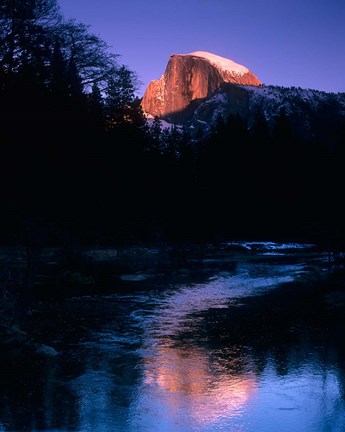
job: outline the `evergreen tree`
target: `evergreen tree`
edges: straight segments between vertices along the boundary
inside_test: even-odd
[[[94,108],[100,110],[104,107],[104,103],[101,91],[97,83],[93,83],[92,88],[91,94],[89,96],[90,101]]]
[[[108,81],[105,91],[106,95],[106,99],[105,103],[106,105],[108,129],[111,129],[115,127],[134,122],[134,118],[133,115],[135,111],[134,106],[136,86],[136,77],[134,73],[124,66],[119,67],[121,68],[114,69]]]
[[[278,152],[283,153],[289,150],[289,147],[292,143],[292,132],[289,119],[285,111],[286,110],[281,110],[275,122],[273,129],[273,136],[272,136],[274,144],[278,151]]]
[[[53,49],[51,60],[51,80],[49,84],[50,91],[55,98],[66,98],[68,95],[68,86],[67,71],[68,67],[67,63],[62,54],[60,43],[56,42]]]
[[[253,125],[250,131],[253,149],[253,151],[255,146],[258,150],[258,151],[265,152],[270,149],[270,128],[266,119],[263,113],[259,111],[255,118]]]

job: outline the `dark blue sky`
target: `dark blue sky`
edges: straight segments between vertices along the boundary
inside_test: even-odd
[[[142,93],[151,79],[158,79],[164,71],[170,55],[176,53],[187,53],[198,50],[211,52],[231,59],[249,68],[266,84],[289,86],[298,86],[336,92],[345,90],[345,0],[143,0],[59,0],[64,17],[70,17],[91,25],[91,29],[111,46],[113,52],[121,55],[120,62],[125,64],[137,73],[143,84]]]

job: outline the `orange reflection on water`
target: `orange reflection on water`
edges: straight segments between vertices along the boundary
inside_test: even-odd
[[[238,417],[256,390],[257,386],[255,376],[242,373],[231,373],[231,367],[226,368],[215,365],[201,348],[190,347],[186,348],[162,346],[157,349],[155,357],[147,360],[145,366],[145,383],[151,386],[156,386],[157,396],[169,411],[169,415],[175,417],[180,416],[182,411],[201,426],[206,427],[222,418]]]

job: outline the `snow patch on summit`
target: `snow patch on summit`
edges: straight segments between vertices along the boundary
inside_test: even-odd
[[[240,75],[244,75],[250,71],[244,66],[234,62],[231,60],[211,53],[202,51],[196,51],[185,55],[197,56],[195,57],[200,57],[207,60],[214,65],[224,72],[234,72]]]

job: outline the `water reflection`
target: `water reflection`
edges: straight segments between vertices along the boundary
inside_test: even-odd
[[[331,367],[327,367],[316,362],[306,362],[301,364],[299,368],[292,370],[286,375],[280,377],[272,364],[267,365],[260,379],[257,401],[247,415],[249,431],[255,430],[255,425],[259,431],[273,431],[275,427],[279,427],[279,431],[284,432],[292,431],[297,432],[319,431],[340,432],[345,430],[345,417],[344,402],[341,384],[338,373]]]
[[[186,420],[193,429],[208,428],[221,419],[226,417],[228,418],[239,417],[257,389],[256,377],[250,373],[239,373],[229,372],[230,366],[228,363],[228,370],[217,363],[217,359],[211,359],[205,349],[190,346],[186,347],[164,345],[158,348],[154,357],[145,361],[144,373],[143,392],[139,399],[139,405],[143,408],[143,400],[149,401],[149,405],[161,403],[167,408],[165,423],[169,419],[182,419],[186,431]]]
[[[345,430],[345,416],[343,392],[338,370],[320,363],[318,358],[312,358],[308,361],[302,360],[296,352],[290,364],[295,364],[286,375],[282,375],[277,369],[276,359],[268,361],[261,373],[255,373],[255,360],[249,356],[236,357],[236,353],[232,353],[235,363],[230,358],[228,362],[215,357],[211,358],[209,352],[199,349],[163,346],[158,348],[155,357],[146,361],[144,380],[138,390],[137,399],[131,407],[131,431],[137,428],[146,431],[154,430],[163,431],[219,431],[272,432],[278,430],[284,432],[299,432],[320,431],[340,432]]]

